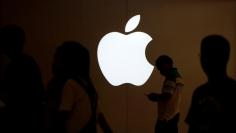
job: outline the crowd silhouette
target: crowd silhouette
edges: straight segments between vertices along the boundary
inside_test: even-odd
[[[99,97],[90,77],[90,57],[89,52],[81,43],[74,41],[65,41],[57,47],[54,56],[52,66],[52,76],[46,88],[43,86],[41,74],[39,67],[33,57],[23,52],[26,37],[23,29],[16,25],[8,25],[0,28],[0,133],[13,133],[17,132],[28,133],[96,133],[98,124],[105,133],[113,133],[112,129],[109,124],[104,115],[99,108]],[[194,91],[190,108],[185,120],[189,127],[188,133],[217,133],[236,132],[234,125],[234,121],[236,117],[234,108],[236,81],[227,75],[227,63],[230,56],[230,44],[228,40],[220,35],[210,35],[203,38],[201,44],[201,53],[200,58],[201,62],[201,66],[207,76],[208,81],[196,89]],[[155,133],[178,133],[179,109],[180,99],[183,83],[180,79],[182,78],[177,70],[173,65],[173,60],[167,55],[162,55],[157,58],[156,63],[156,67],[166,79],[163,83],[163,88],[161,94],[151,93],[147,95],[149,100],[158,103],[158,117],[155,129]]]

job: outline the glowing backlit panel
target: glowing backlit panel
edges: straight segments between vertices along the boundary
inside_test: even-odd
[[[125,32],[131,32],[127,35],[117,32],[111,32],[107,34],[101,39],[99,43],[97,52],[98,62],[101,70],[108,82],[114,86],[118,86],[122,84],[129,83],[138,86],[143,85],[149,78],[153,70],[154,66],[150,64],[147,60],[145,52],[147,46],[152,39],[149,35],[143,32],[132,32],[138,25],[140,20],[140,15],[136,15],[130,19],[127,23],[125,28]]]

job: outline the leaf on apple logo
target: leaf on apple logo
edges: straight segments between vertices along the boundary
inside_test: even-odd
[[[140,15],[136,15],[134,16],[130,19],[129,20],[126,25],[125,28],[125,32],[130,32],[135,29],[138,25],[140,21]]]

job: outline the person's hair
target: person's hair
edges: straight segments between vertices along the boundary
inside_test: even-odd
[[[56,49],[56,52],[54,58],[57,60],[59,60],[60,64],[53,64],[56,65],[63,65],[63,70],[55,71],[57,72],[65,74],[64,76],[72,77],[79,76],[83,78],[88,78],[89,76],[89,53],[87,49],[79,43],[74,41],[66,41],[60,46]],[[62,71],[64,72],[61,72]]]
[[[156,59],[155,64],[158,69],[160,69],[164,66],[162,65],[170,65],[171,68],[173,65],[173,60],[171,59],[172,58],[166,55],[162,55],[160,56]]]

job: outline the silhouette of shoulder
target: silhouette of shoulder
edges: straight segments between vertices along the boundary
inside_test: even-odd
[[[20,65],[18,66],[24,65],[24,67],[32,67],[30,68],[34,67],[38,67],[36,62],[33,57],[30,56],[25,54],[23,54],[18,56],[9,64]]]
[[[77,105],[79,101],[80,103],[81,105],[81,102],[85,102],[87,106],[88,105],[90,104],[89,98],[85,90],[85,88],[84,88],[78,83],[74,80],[71,79],[66,82],[62,92],[62,101],[61,105],[60,110],[71,110],[75,107],[73,107],[76,102]]]
[[[232,125],[231,121],[236,119],[236,115],[235,113],[236,109],[233,107],[235,103],[236,98],[235,94],[236,88],[236,81],[231,78],[227,78],[224,80],[216,82],[218,83],[212,84],[208,82],[200,86],[194,91],[192,99],[192,104],[191,104],[189,112],[185,120],[188,124],[204,124],[204,122],[212,122],[210,123],[215,126],[211,129],[216,131],[218,130],[220,131],[225,129],[232,130]]]
[[[83,87],[77,82],[75,80],[69,79],[65,84],[63,91],[68,93],[68,92],[72,94],[70,95],[74,94],[72,95],[77,95],[77,97],[81,97],[79,98],[86,96],[87,95]]]
[[[209,84],[205,83],[201,85],[194,90],[193,95],[194,99],[196,97],[198,97],[202,95],[208,93],[209,89],[208,85]]]

